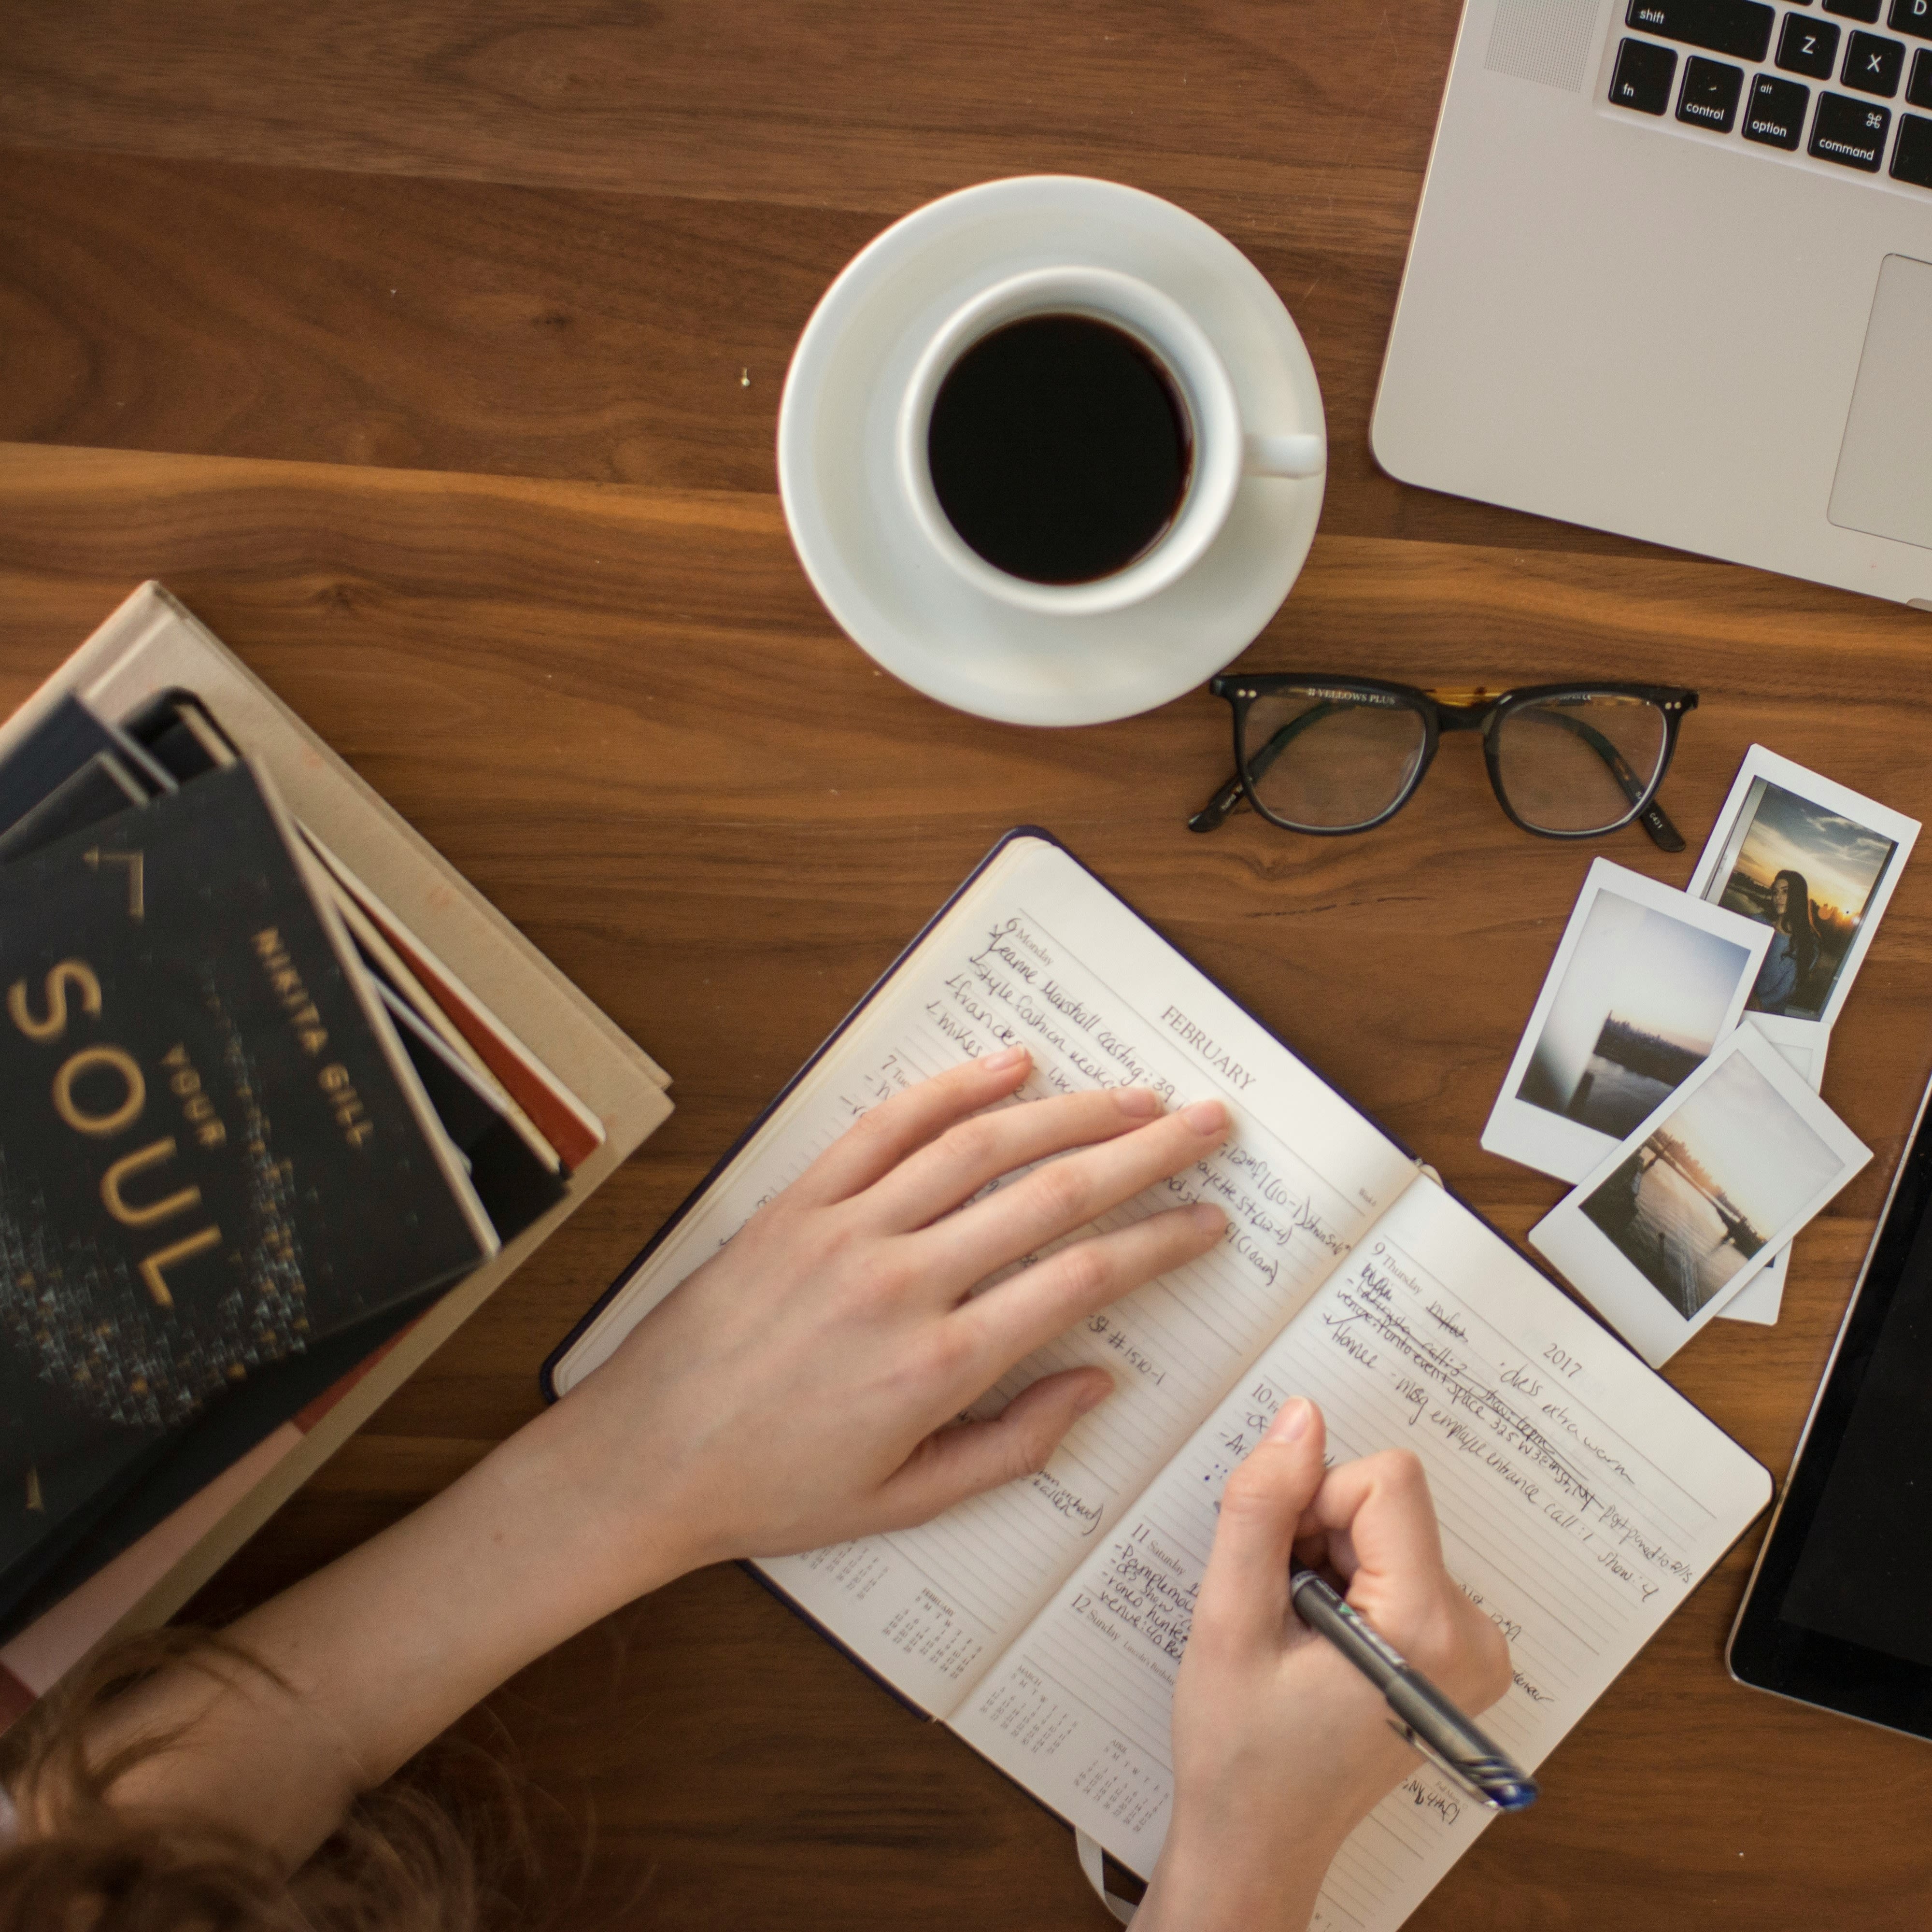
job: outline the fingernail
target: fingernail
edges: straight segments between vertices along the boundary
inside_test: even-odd
[[[1306,1398],[1295,1397],[1282,1405],[1265,1432],[1263,1441],[1286,1444],[1300,1439],[1306,1432],[1314,1414],[1313,1405]]]
[[[1017,1066],[1026,1061],[1029,1057],[1027,1049],[1019,1046],[1011,1046],[983,1056],[976,1064],[982,1070],[989,1072],[1004,1072]]]
[[[1192,1223],[1203,1231],[1218,1235],[1224,1232],[1228,1224],[1228,1217],[1222,1210],[1209,1203],[1197,1203],[1189,1210]]]
[[[1210,1099],[1192,1102],[1182,1110],[1182,1118],[1196,1130],[1204,1135],[1222,1132],[1228,1124],[1228,1111],[1220,1100]]]
[[[1114,1392],[1114,1384],[1110,1375],[1103,1382],[1096,1381],[1088,1386],[1078,1399],[1075,1411],[1076,1416],[1082,1415],[1098,1406]]]
[[[1115,1104],[1123,1113],[1137,1117],[1150,1117],[1162,1112],[1162,1104],[1159,1096],[1150,1089],[1130,1088],[1112,1090]]]

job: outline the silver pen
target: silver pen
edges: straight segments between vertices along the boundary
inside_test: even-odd
[[[1313,1570],[1291,1557],[1289,1581],[1292,1604],[1304,1624],[1332,1645],[1382,1694],[1393,1714],[1390,1728],[1484,1805],[1492,1810],[1518,1810],[1532,1803],[1538,1794],[1537,1784],[1424,1676],[1415,1670]]]

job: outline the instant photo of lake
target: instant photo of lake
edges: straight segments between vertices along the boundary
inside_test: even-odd
[[[1605,889],[1589,906],[1519,1089],[1518,1098],[1617,1140],[1624,1138],[1700,1065],[1717,1041],[1750,959],[1744,948],[1697,926],[1640,905]]]
[[[1657,1108],[1706,1057],[1700,1046],[1643,1031],[1614,1013],[1607,1018],[1564,1109],[1568,1118],[1620,1140]]]

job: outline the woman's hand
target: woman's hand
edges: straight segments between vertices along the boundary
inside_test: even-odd
[[[691,1567],[726,1557],[789,1552],[926,1519],[961,1498],[1040,1467],[1076,1417],[1111,1390],[1103,1370],[1072,1370],[1035,1382],[994,1419],[946,1426],[1020,1359],[1096,1309],[1211,1248],[1226,1226],[1218,1209],[1178,1208],[1070,1244],[976,1298],[974,1287],[1202,1158],[1227,1131],[1218,1100],[1166,1115],[1151,1093],[1100,1091],[999,1108],[1025,1079],[1029,1057],[1017,1050],[953,1070],[876,1108],[639,1324],[609,1361],[422,1509],[244,1618],[230,1634],[268,1670],[223,1684],[178,1670],[116,1708],[119,1736],[185,1725],[187,1735],[124,1779],[116,1798],[194,1812],[255,1834],[296,1865],[328,1833],[353,1794],[380,1780],[499,1683],[597,1618]],[[986,1183],[1042,1161],[1026,1177],[974,1202]]]
[[[1511,1682],[1507,1642],[1444,1569],[1435,1514],[1420,1463],[1407,1452],[1388,1451],[1324,1471],[1324,1420],[1314,1405],[1299,1397],[1285,1404],[1262,1442],[1228,1481],[1179,1678],[1172,1717],[1176,1792],[1173,1824],[1138,1923],[1148,1932],[1304,1932],[1328,1865],[1354,1826],[1420,1760],[1389,1728],[1385,1702],[1360,1673],[1295,1616],[1288,1589],[1290,1552],[1346,1581],[1348,1600],[1388,1640],[1466,1711],[1477,1714],[1499,1698]]]
[[[567,1496],[614,1604],[662,1580],[668,1571],[729,1557],[782,1554],[926,1520],[962,1498],[1039,1468],[1074,1421],[1112,1390],[1104,1370],[1072,1370],[1036,1382],[993,1420],[954,1421],[1016,1362],[1103,1305],[1211,1249],[1226,1226],[1220,1210],[1202,1204],[1174,1208],[1068,1245],[976,1297],[974,1286],[1199,1160],[1226,1136],[1227,1113],[1217,1100],[1167,1114],[1145,1090],[1102,1090],[999,1108],[1027,1077],[1029,1057],[1015,1048],[951,1070],[886,1102],[865,1116],[634,1329],[614,1356],[538,1424],[574,1474],[552,1496]],[[1039,1162],[1032,1172],[975,1202],[987,1184]],[[626,1536],[645,1510],[649,1534]]]

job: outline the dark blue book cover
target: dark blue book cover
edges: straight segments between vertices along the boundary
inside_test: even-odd
[[[247,765],[221,770],[0,868],[0,1570],[219,1396],[268,1366],[464,1273],[494,1250],[496,1238],[340,930],[316,904],[283,816]]]

